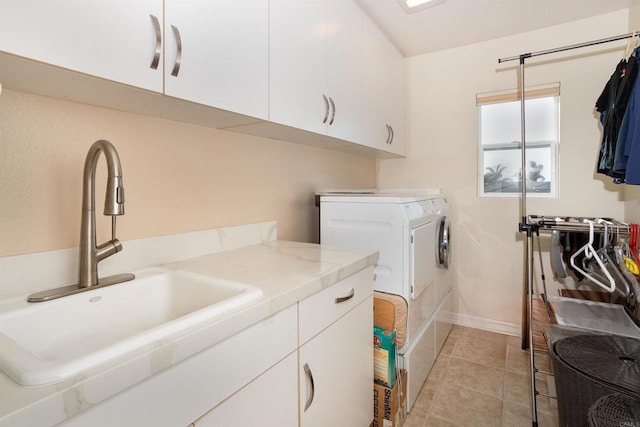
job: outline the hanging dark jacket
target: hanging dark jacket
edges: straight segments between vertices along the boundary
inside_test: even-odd
[[[615,155],[614,168],[614,172],[625,174],[625,183],[639,185],[640,183],[640,79],[636,78],[621,126],[618,137]],[[640,66],[640,48],[636,48],[633,58],[638,66]]]
[[[618,135],[626,110],[628,102],[638,71],[638,66],[635,59],[628,62],[624,59],[619,62],[614,72],[607,83],[596,103],[596,110],[601,113],[600,118],[603,129],[603,136],[597,166],[597,172],[613,177],[616,182],[624,182],[624,173],[618,173],[614,171],[614,162]]]

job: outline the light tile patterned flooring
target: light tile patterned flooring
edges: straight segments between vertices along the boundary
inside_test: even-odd
[[[470,426],[487,427],[532,426],[531,411],[529,353],[521,349],[520,338],[464,327],[454,326],[421,391],[412,410],[405,421],[402,427],[451,427]],[[540,396],[537,400],[538,410],[538,426],[543,427],[558,427],[556,400]],[[550,372],[548,353],[537,352],[535,361],[538,370]],[[539,392],[548,394],[547,377],[552,384],[552,377],[538,373],[536,385]]]

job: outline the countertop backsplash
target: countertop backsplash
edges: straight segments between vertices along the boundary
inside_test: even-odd
[[[121,252],[99,263],[98,270],[100,277],[132,271],[150,266],[183,260],[217,252],[234,249],[277,239],[277,221],[226,227],[186,233],[125,241]],[[5,257],[0,257],[0,300],[7,299],[75,283],[78,275],[78,247],[60,250]]]

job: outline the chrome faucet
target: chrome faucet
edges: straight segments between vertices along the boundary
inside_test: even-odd
[[[79,287],[83,288],[98,285],[97,263],[102,260],[122,250],[122,245],[115,236],[115,217],[124,214],[124,188],[122,184],[122,173],[119,158],[115,148],[111,143],[105,140],[98,140],[90,148],[85,161],[83,175],[83,192],[81,226],[79,249]],[[108,171],[107,187],[105,200],[104,215],[112,215],[112,240],[106,242],[99,246],[96,245],[95,204],[95,175],[97,163],[101,152],[105,155]]]
[[[83,192],[81,226],[79,250],[79,264],[78,283],[33,294],[28,297],[28,302],[40,302],[65,296],[134,279],[134,274],[121,274],[98,279],[97,263],[102,260],[122,250],[122,244],[116,237],[116,216],[124,215],[124,188],[122,184],[122,172],[119,157],[115,148],[108,140],[98,140],[90,148],[85,160],[83,175]],[[95,207],[95,172],[100,153],[104,153],[107,163],[108,175],[105,201],[104,214],[112,217],[112,239],[98,246],[96,242]]]

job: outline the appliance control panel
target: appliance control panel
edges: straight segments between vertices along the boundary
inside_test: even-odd
[[[407,217],[410,221],[412,220],[435,215],[438,215],[440,210],[436,203],[432,200],[423,200],[410,203],[403,204],[404,210]]]

